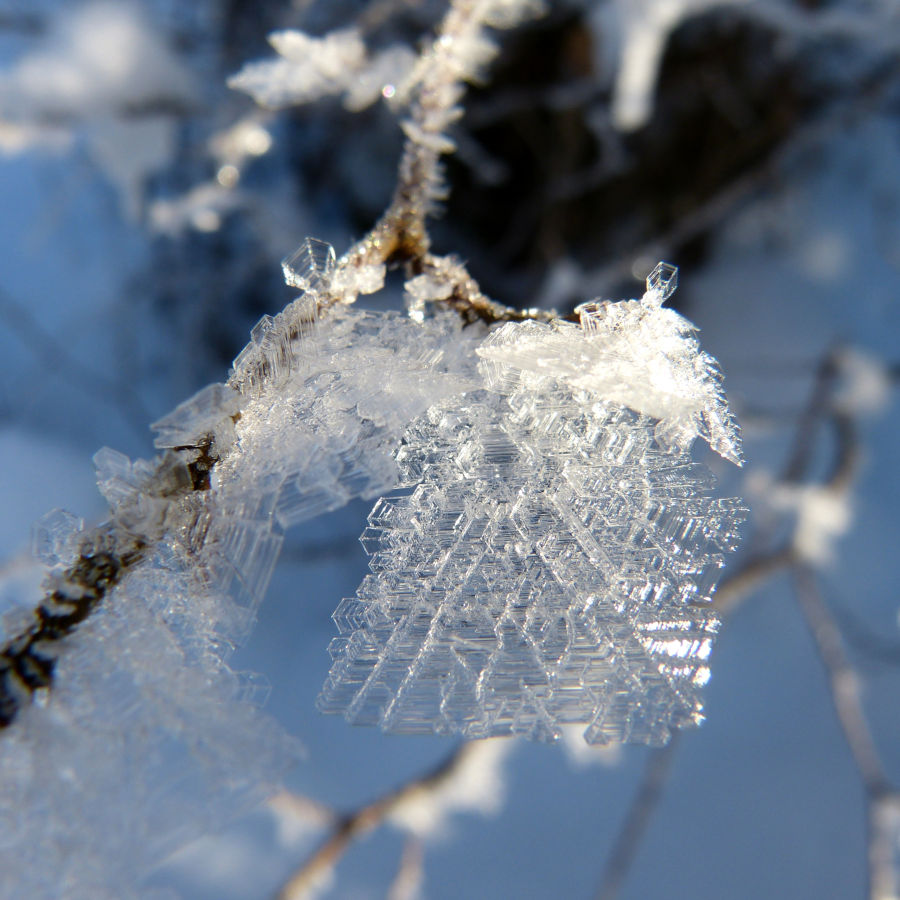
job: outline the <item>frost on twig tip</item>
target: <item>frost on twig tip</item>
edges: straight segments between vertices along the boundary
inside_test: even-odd
[[[340,30],[318,38],[293,30],[274,32],[268,39],[280,57],[247,64],[228,81],[229,87],[249,93],[261,106],[272,109],[308,103],[324,97],[343,94],[345,106],[354,111],[363,109],[382,97],[397,105],[407,97],[404,86],[416,55],[407,47],[395,44],[370,57],[358,31],[352,28]]]

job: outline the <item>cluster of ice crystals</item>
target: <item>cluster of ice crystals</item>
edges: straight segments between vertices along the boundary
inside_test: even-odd
[[[484,362],[489,385],[500,387],[520,375],[537,388],[545,378],[561,379],[574,388],[584,389],[602,401],[619,404],[658,420],[656,436],[663,446],[685,449],[700,435],[718,454],[737,464],[741,462],[740,432],[725,400],[720,369],[714,358],[700,350],[694,325],[674,311],[661,306],[677,285],[677,269],[661,262],[647,279],[647,289],[642,299],[623,302],[593,302],[579,306],[580,326],[565,322],[510,324],[494,332],[478,351]]]
[[[48,567],[53,568],[69,564],[76,556],[78,549],[78,537],[84,527],[84,520],[63,509],[55,509],[41,517],[32,527],[32,555]]]
[[[337,261],[330,246],[309,239],[285,265],[287,280],[304,293],[281,313],[258,322],[227,383],[208,386],[155,424],[159,457],[136,461],[107,448],[96,454],[98,483],[110,506],[110,521],[86,532],[80,520],[58,510],[37,523],[34,544],[51,572],[44,616],[3,618],[7,726],[0,761],[0,894],[51,897],[66,883],[69,897],[127,897],[134,880],[174,848],[266,794],[297,749],[257,708],[256,687],[227,665],[228,650],[246,634],[273,570],[287,527],[360,498],[379,497],[363,537],[373,572],[335,614],[341,633],[331,647],[335,661],[319,702],[322,709],[400,732],[456,732],[471,737],[511,734],[554,740],[566,726],[581,725],[588,743],[624,740],[663,743],[671,728],[698,721],[710,647],[718,622],[708,602],[743,512],[737,502],[713,498],[710,473],[690,460],[688,445],[698,431],[736,458],[737,438],[720,395],[716,363],[701,353],[687,323],[660,306],[674,287],[674,270],[657,268],[642,301],[585,307],[581,325],[510,323],[487,335],[447,310],[424,316],[425,305],[446,296],[447,284],[433,274],[408,281],[411,315],[363,311],[343,301],[382,284],[384,267]],[[16,671],[48,652],[55,668],[49,688]],[[39,645],[26,650],[13,639],[29,632]],[[76,628],[61,624],[68,612],[81,609]]]
[[[209,619],[218,616],[214,599],[197,593],[196,583],[170,558],[155,557],[142,564],[69,639],[58,659],[53,687],[39,696],[4,733],[0,767],[0,896],[11,897],[119,900],[132,897],[137,879],[171,852],[266,798],[297,754],[297,747],[246,698],[243,679],[224,666]]]
[[[107,448],[96,454],[99,486],[110,504],[111,522],[86,534],[79,520],[60,511],[44,518],[35,529],[35,545],[68,595],[79,596],[83,589],[62,567],[108,546],[118,555],[109,566],[120,573],[82,623],[53,648],[57,668],[50,688],[34,692],[5,731],[0,764],[0,895],[54,897],[65,883],[70,898],[128,898],[135,881],[167,853],[263,798],[296,756],[296,745],[258,710],[255,686],[227,665],[228,649],[245,636],[274,568],[286,527],[342,505],[357,496],[377,497],[397,484],[398,469],[391,455],[407,425],[437,400],[477,386],[476,328],[463,333],[457,316],[439,315],[417,324],[400,313],[368,312],[339,304],[323,320],[309,314],[320,293],[335,289],[330,249],[310,242],[303,251],[309,262],[298,269],[307,293],[280,315],[263,321],[238,359],[230,385],[210,385],[155,424],[162,453],[153,460],[134,460]],[[22,632],[26,617],[3,620],[5,642]],[[372,271],[352,269],[350,281],[373,281]],[[124,552],[143,557],[124,567]]]
[[[190,493],[192,450],[168,451],[152,461],[135,461],[107,448],[96,455],[99,483],[112,508],[110,522],[86,532],[77,518],[56,510],[35,525],[35,547],[51,569],[41,618],[3,617],[4,707],[8,713],[10,696],[19,699],[19,712],[4,731],[0,767],[0,893],[4,897],[128,898],[139,878],[176,848],[264,799],[297,756],[297,745],[260,711],[245,679],[225,664],[226,651],[248,626],[247,603],[211,565],[216,552],[207,492]],[[38,656],[53,661],[52,682],[26,695],[7,669],[12,659],[35,660],[24,651],[23,628],[39,635]],[[187,404],[172,418],[191,433],[208,425],[209,403]],[[259,548],[249,558],[235,550],[227,576],[257,577]],[[75,629],[63,625],[66,615],[76,615],[86,601],[90,611]],[[193,552],[202,552],[211,563],[199,569],[194,566]],[[55,638],[47,617],[63,630],[63,639]],[[198,420],[192,426],[184,409],[193,409]]]
[[[269,516],[283,528],[341,506],[354,496],[373,497],[395,485],[397,474],[391,452],[409,421],[422,413],[437,399],[458,393],[476,384],[473,345],[476,335],[464,335],[457,318],[447,314],[418,324],[397,313],[381,313],[345,308],[332,311],[326,326],[315,329],[302,341],[302,350],[293,361],[290,380],[283,390],[266,392],[245,405],[237,425],[237,450],[216,469],[215,486],[222,503],[267,496]]]
[[[427,274],[422,274],[409,279],[405,282],[405,300],[408,314],[414,320],[420,322],[424,320],[426,308],[431,303],[445,299],[452,294],[452,284],[447,280],[443,280]]]
[[[174,410],[151,426],[157,433],[154,443],[157,448],[173,448],[194,445],[208,437],[212,437],[219,449],[230,444],[229,436],[234,431],[229,425],[240,410],[241,398],[239,394],[221,383],[208,386],[181,404]]]
[[[581,724],[588,743],[624,740],[657,744],[666,741],[671,728],[700,720],[700,689],[709,677],[707,658],[719,623],[708,603],[726,552],[734,548],[742,510],[737,502],[712,497],[713,477],[685,452],[658,445],[652,419],[550,377],[537,383],[524,376],[509,391],[477,391],[436,405],[409,427],[397,456],[403,487],[376,503],[363,536],[372,572],[334,614],[341,635],[329,647],[335,661],[320,698],[320,709],[397,732],[454,732],[473,738],[513,733],[554,740],[566,724]]]
[[[228,384],[235,391],[245,396],[258,396],[263,390],[281,386],[289,379],[295,359],[295,341],[312,332],[323,302],[338,302],[350,306],[360,294],[374,293],[384,285],[385,267],[380,264],[337,265],[334,249],[329,243],[308,237],[296,252],[281,262],[286,283],[304,292],[276,316],[264,315],[251,331],[251,341],[235,359]]]

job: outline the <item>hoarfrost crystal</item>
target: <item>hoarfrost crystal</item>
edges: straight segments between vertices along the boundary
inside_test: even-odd
[[[623,740],[660,744],[673,728],[701,720],[701,689],[709,677],[707,660],[719,622],[708,601],[744,513],[738,501],[714,498],[712,475],[688,453],[702,411],[719,401],[711,357],[702,357],[684,319],[658,307],[674,286],[674,270],[657,268],[642,302],[591,305],[582,309],[582,326],[510,322],[491,334],[479,348],[484,388],[437,404],[411,425],[396,456],[402,487],[376,503],[363,536],[372,572],[334,614],[340,634],[329,647],[335,661],[318,702],[322,710],[397,732],[452,732],[475,738],[509,733],[554,740],[565,725],[579,723],[589,744]],[[722,432],[705,432],[735,459],[737,436],[726,409],[721,411]],[[623,395],[616,382],[630,376],[641,378]]]
[[[334,250],[330,244],[314,238],[307,238],[296,252],[281,262],[286,284],[307,291],[315,291],[328,281],[334,271],[336,258]]]
[[[580,326],[563,321],[511,323],[494,332],[477,353],[490,364],[487,375],[497,387],[509,371],[521,373],[526,382],[536,385],[548,377],[559,378],[575,388],[582,388],[605,400],[624,406],[657,419],[656,435],[661,444],[686,450],[698,435],[706,440],[717,453],[737,464],[741,463],[741,435],[725,401],[721,373],[715,359],[700,350],[694,325],[674,311],[661,306],[677,285],[677,269],[660,262],[647,279],[647,289],[642,299],[623,302],[593,302],[579,306]]]
[[[299,31],[286,30],[272,33],[268,39],[280,57],[247,64],[228,81],[230,87],[247,92],[261,105],[273,109],[308,103],[326,96],[343,94],[345,106],[352,111],[364,109],[383,96],[384,87],[390,85],[396,97],[397,88],[405,82],[417,58],[410,49],[402,45],[392,45],[369,57],[360,34],[354,29],[344,29],[316,38]]]

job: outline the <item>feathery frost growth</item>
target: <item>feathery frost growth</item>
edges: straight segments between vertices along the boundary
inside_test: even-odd
[[[416,58],[410,49],[402,45],[391,46],[370,58],[359,33],[351,28],[315,38],[298,31],[282,31],[271,34],[268,39],[281,58],[248,64],[236,75],[229,79],[229,86],[247,92],[262,106],[273,109],[311,102],[325,96],[343,94],[346,107],[352,110],[364,109],[382,96],[394,97],[394,91],[383,93],[384,86],[403,84]]]

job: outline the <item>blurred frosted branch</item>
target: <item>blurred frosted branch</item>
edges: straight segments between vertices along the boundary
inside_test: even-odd
[[[459,792],[465,782],[471,780],[475,771],[485,765],[496,765],[494,748],[508,743],[507,739],[493,739],[489,741],[475,741],[463,743],[432,771],[410,780],[376,800],[338,818],[326,840],[297,870],[284,885],[278,895],[279,900],[301,900],[314,894],[322,886],[330,882],[333,870],[354,841],[392,819],[406,820],[408,810],[421,809],[422,805],[443,807],[448,801],[454,806],[452,794]],[[404,851],[404,858],[408,852],[412,858],[403,863],[393,886],[397,892],[404,890],[421,864],[421,849],[414,838],[413,846]],[[413,817],[420,818],[422,812],[413,812]],[[473,798],[473,805],[477,805],[479,798]],[[410,896],[399,892],[396,896]]]
[[[601,884],[596,894],[596,900],[614,900],[618,896],[643,840],[645,833],[662,797],[680,741],[680,734],[676,732],[666,746],[650,750],[650,755],[645,766],[641,782],[620,828],[605,865]]]
[[[783,545],[756,553],[723,578],[712,601],[724,619],[729,619],[742,603],[780,573],[793,571],[797,596],[829,676],[831,697],[866,790],[869,826],[870,900],[895,900],[900,894],[900,819],[897,787],[890,785],[876,749],[861,700],[861,680],[844,650],[840,627],[819,593],[814,571],[796,545],[796,533]],[[862,455],[853,414],[867,411],[864,403],[850,404],[841,401],[847,390],[839,378],[847,366],[848,350],[838,347],[827,350],[816,367],[809,399],[798,421],[781,479],[795,483],[806,480],[819,444],[822,424],[831,422],[835,440],[834,459],[821,488],[844,498],[852,489]],[[674,733],[671,743],[650,753],[642,778],[605,865],[597,900],[614,900],[618,897],[661,799],[670,774],[678,735]],[[766,543],[766,535],[757,535],[757,543]]]
[[[497,45],[486,36],[486,26],[509,27],[526,15],[538,12],[540,5],[530,0],[457,0],[450,7],[438,30],[436,39],[416,62],[403,89],[412,96],[409,119],[403,125],[406,138],[398,170],[398,183],[389,207],[370,235],[348,254],[349,258],[420,260],[427,254],[430,243],[424,221],[445,193],[439,158],[453,149],[453,143],[446,135],[446,130],[463,113],[459,104],[463,94],[463,82],[477,79],[497,52]]]
[[[868,823],[869,900],[897,900],[900,894],[900,791],[889,779],[874,740],[863,703],[861,677],[847,655],[839,625],[821,594],[815,574],[809,566],[797,563],[793,568],[797,600],[814,640],[828,679],[831,698],[842,732],[850,750],[865,791]]]
[[[821,595],[815,574],[809,566],[798,562],[792,567],[797,598],[828,676],[831,695],[839,721],[868,795],[879,796],[888,791],[888,780],[869,727],[862,701],[862,682],[845,651],[843,639],[837,622]]]
[[[410,836],[406,841],[402,851],[398,869],[388,891],[387,900],[415,900],[420,897],[424,878],[424,849],[423,842],[415,836]]]

